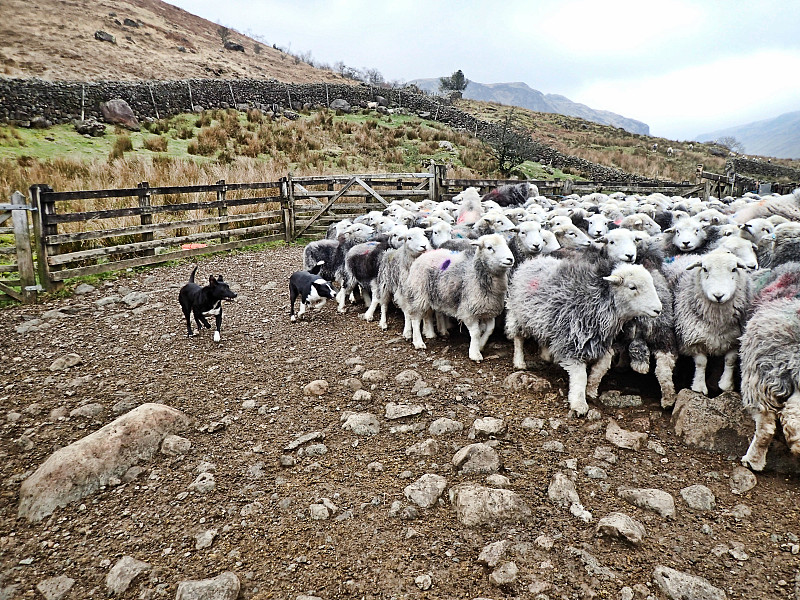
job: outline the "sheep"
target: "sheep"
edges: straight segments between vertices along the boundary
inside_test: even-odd
[[[582,249],[588,247],[591,242],[590,238],[582,231],[571,223],[567,224],[561,224],[551,227],[550,230],[555,236],[561,248],[570,249]]]
[[[378,268],[377,283],[373,288],[372,300],[367,311],[361,316],[364,320],[371,321],[378,306],[382,307],[379,325],[384,331],[388,328],[387,319],[388,305],[391,300],[405,313],[402,297],[399,293],[401,282],[405,280],[409,269],[414,260],[425,251],[432,248],[423,230],[412,227],[398,237],[402,242],[399,248],[388,250],[383,256]],[[406,320],[404,331],[404,336],[410,339],[411,333],[410,321]]]
[[[354,223],[347,226],[336,240],[323,239],[311,242],[304,248],[303,269],[308,271],[320,262],[324,262],[319,276],[327,281],[336,281],[342,284],[344,277],[345,258],[348,250],[354,245],[364,242],[374,233],[372,228],[364,224]]]
[[[769,260],[769,266],[777,266],[789,262],[800,261],[800,223],[786,223],[779,225],[775,228],[773,246]]]
[[[602,214],[595,214],[586,219],[587,223],[587,234],[592,238],[597,238],[602,236],[609,231],[609,230],[614,224],[609,218]]]
[[[673,255],[677,252],[686,253],[703,253],[714,247],[720,236],[718,227],[713,226],[705,227],[696,219],[692,217],[688,217],[677,220],[670,228],[665,230],[664,244],[666,253]]]
[[[452,226],[445,222],[438,222],[428,227],[424,230],[430,241],[431,246],[435,248],[440,247],[445,242],[451,239]]]
[[[751,241],[757,243],[764,238],[773,236],[775,227],[771,222],[763,218],[756,218],[750,220],[745,223],[739,225],[740,230],[740,234],[743,238]]]
[[[726,249],[735,255],[744,264],[748,271],[753,271],[759,267],[759,263],[757,253],[757,245],[740,237],[732,236],[722,237],[716,248]]]
[[[661,231],[661,227],[657,222],[647,215],[643,213],[636,213],[626,216],[619,224],[620,227],[638,231],[643,231],[652,236],[658,235]]]
[[[436,311],[438,319],[447,316],[460,320],[467,328],[470,334],[469,358],[474,361],[483,361],[481,351],[493,331],[495,319],[503,310],[507,286],[507,274],[514,262],[514,258],[504,238],[498,234],[490,234],[473,241],[477,251],[472,254],[453,252],[440,249],[427,252],[415,260],[401,289],[406,305],[406,312],[412,326],[412,336],[414,347],[418,349],[426,349],[420,329],[422,320],[426,320],[426,337],[430,338],[435,336],[432,325],[431,312]]]
[[[478,192],[478,188],[470,187],[458,194],[454,199],[460,202],[456,220],[456,224],[472,225],[479,220],[483,213],[483,207],[481,204],[481,198]]]
[[[571,413],[581,417],[589,411],[586,401],[587,365],[611,355],[613,342],[627,321],[638,316],[657,316],[663,308],[655,290],[651,274],[641,265],[620,264],[614,267],[612,261],[605,259],[590,261],[575,259],[560,260],[545,257],[528,260],[516,273],[509,288],[505,329],[506,336],[514,342],[514,368],[526,369],[523,346],[525,338],[533,338],[544,352],[568,372],[569,380],[568,400]]]
[[[672,147],[668,147],[666,151],[666,155],[670,157],[671,157],[674,155],[674,151]]]
[[[540,253],[545,247],[545,242],[541,226],[536,222],[533,221],[520,223],[515,229],[515,235],[512,236],[508,243],[510,249],[514,258],[514,265],[512,268],[512,272],[525,260]]]
[[[375,240],[358,244],[349,249],[346,255],[343,284],[336,296],[338,304],[338,313],[346,313],[345,302],[348,296],[352,294],[356,285],[360,286],[363,299],[368,307],[371,303],[372,295],[376,285],[379,265],[383,254],[389,247],[389,236],[383,235]]]
[[[532,186],[526,182],[522,182],[518,184],[510,184],[501,186],[489,192],[482,197],[483,202],[489,201],[494,202],[501,207],[516,206],[521,206],[533,195],[538,195],[538,188],[536,188],[536,193],[532,194]]]
[[[675,330],[679,353],[694,357],[695,371],[691,390],[708,395],[705,377],[708,356],[724,355],[725,366],[718,387],[724,391],[731,390],[738,349],[738,340],[744,328],[752,300],[752,285],[744,264],[732,253],[723,249],[718,249],[702,256],[688,266],[677,282],[674,292]]]
[[[755,431],[751,442],[741,462],[755,471],[763,471],[766,461],[767,451],[776,429],[776,418],[780,416],[784,437],[791,452],[800,456],[800,317],[800,298],[777,300],[760,307],[749,321],[741,339],[740,355],[741,359],[741,394],[744,407],[750,412],[755,422]]]

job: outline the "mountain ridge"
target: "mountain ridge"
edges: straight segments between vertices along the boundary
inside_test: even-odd
[[[761,120],[722,129],[698,135],[696,139],[701,142],[717,140],[722,137],[735,137],[744,147],[746,154],[754,154],[779,158],[800,158],[800,111],[787,112],[773,118]]]

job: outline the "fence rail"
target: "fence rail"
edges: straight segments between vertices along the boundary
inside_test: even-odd
[[[36,289],[56,290],[66,279],[157,263],[273,241],[291,242],[301,236],[320,236],[331,222],[356,217],[371,210],[383,210],[388,203],[398,198],[447,200],[468,187],[477,187],[485,192],[501,185],[519,183],[519,180],[445,178],[445,166],[432,164],[428,172],[295,177],[290,175],[273,182],[229,183],[223,180],[207,185],[149,187],[148,181],[131,188],[62,192],[41,184],[30,187],[30,203],[17,191],[9,204],[0,204],[0,234],[14,232],[16,246],[0,248],[0,293],[23,302],[35,301]],[[697,185],[688,183],[665,185],[591,181],[532,181],[543,195],[556,197],[577,193],[624,191],[630,193],[664,192],[678,196],[707,191],[711,173]],[[35,244],[31,247],[27,215],[32,221]]]

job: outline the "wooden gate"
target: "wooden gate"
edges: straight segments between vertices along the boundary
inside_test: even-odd
[[[9,298],[27,303],[34,302],[36,297],[36,284],[28,221],[28,214],[33,208],[26,203],[25,197],[17,191],[12,195],[10,204],[0,204],[0,298]]]
[[[394,199],[400,197],[417,201],[427,198],[438,201],[437,176],[436,171],[441,165],[433,165],[429,173],[409,173],[375,174],[286,178],[285,182],[290,212],[291,239],[296,239],[305,235],[324,236],[329,224],[347,218],[354,218],[373,210],[382,210]]]

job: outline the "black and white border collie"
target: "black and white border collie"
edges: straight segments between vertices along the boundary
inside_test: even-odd
[[[230,289],[228,283],[224,281],[221,275],[215,278],[212,274],[209,278],[209,285],[201,287],[194,280],[198,266],[196,265],[192,271],[188,283],[181,288],[178,299],[186,320],[188,338],[193,336],[191,317],[193,315],[198,328],[212,328],[206,317],[215,316],[215,329],[213,337],[215,342],[219,342],[221,338],[222,306],[222,301],[232,301],[238,295]]]
[[[290,321],[294,322],[306,312],[307,304],[317,311],[321,310],[326,300],[335,298],[335,292],[329,282],[319,276],[319,272],[325,261],[319,261],[315,266],[308,270],[303,270],[292,273],[289,280],[290,306]],[[295,300],[300,297],[300,307],[296,316],[294,312]]]

